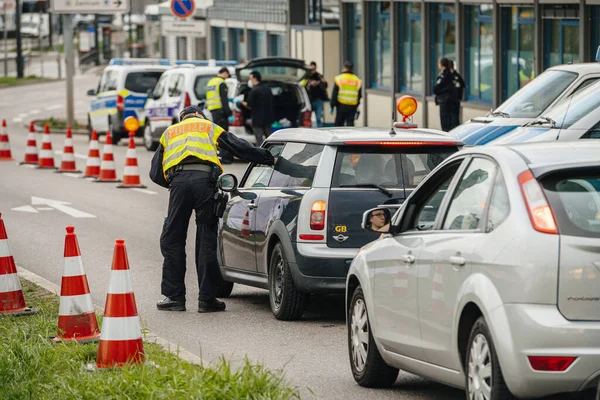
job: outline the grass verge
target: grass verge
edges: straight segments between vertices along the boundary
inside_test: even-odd
[[[36,121],[37,125],[43,126],[48,123],[50,129],[67,129],[68,124],[66,120],[61,119],[57,119],[53,117],[47,119]],[[87,129],[87,125],[83,125],[75,120],[74,122],[74,126],[71,127],[74,129]]]
[[[55,81],[55,79],[47,78],[41,78],[34,75],[30,75],[23,78],[9,77],[3,77],[5,76],[0,77],[0,88],[3,87],[17,86],[27,84],[39,83],[46,82]]]
[[[95,363],[98,344],[52,344],[48,338],[55,335],[58,311],[58,297],[27,281],[22,281],[24,294],[28,305],[41,308],[37,315],[21,317],[0,316],[0,399],[216,399],[299,399],[298,391],[287,383],[281,372],[272,372],[261,365],[253,365],[247,359],[241,367],[234,369],[230,363],[224,359],[209,368],[187,363],[153,343],[144,343],[147,361],[145,365],[136,365],[90,373],[85,370],[85,364]]]

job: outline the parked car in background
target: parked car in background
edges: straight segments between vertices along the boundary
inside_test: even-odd
[[[165,72],[149,95],[145,108],[145,119],[144,142],[146,148],[150,151],[156,150],[161,136],[165,129],[171,125],[179,122],[179,112],[189,105],[197,105],[206,100],[206,86],[209,81],[214,78],[225,63],[231,65],[236,62],[220,62],[221,66],[196,66],[190,62],[190,64],[183,64],[170,69]],[[227,79],[227,87],[233,87],[235,79]],[[233,76],[235,72],[233,67],[229,67],[230,72]],[[211,113],[206,110],[209,117]]]
[[[234,282],[269,290],[270,306],[276,318],[282,320],[295,320],[302,317],[308,295],[314,293],[344,293],[347,270],[359,248],[378,236],[360,229],[361,214],[365,208],[381,205],[397,208],[427,174],[463,144],[441,132],[424,129],[397,129],[394,135],[387,129],[359,128],[340,128],[322,129],[292,128],[273,133],[263,144],[277,159],[275,167],[251,164],[246,171],[240,183],[240,187],[228,203],[219,233],[219,257],[222,275],[226,282],[219,295],[226,298],[231,292]]]
[[[115,144],[128,135],[123,125],[125,118],[132,116],[140,120],[140,128],[135,136],[143,136],[145,120],[144,115],[144,107],[146,103],[149,91],[154,89],[161,76],[169,67],[167,59],[162,63],[156,60],[134,59],[112,59],[101,76],[97,89],[88,91],[88,95],[95,97],[88,110],[88,125],[90,132],[95,129],[99,135],[109,131]]]
[[[274,122],[272,126],[273,131],[281,128],[294,127],[312,127],[311,115],[312,111],[310,100],[304,86],[300,83],[309,68],[302,60],[282,57],[268,57],[254,59],[241,66],[236,67],[236,80],[229,93],[229,97],[233,98],[233,117],[230,123],[230,131],[237,136],[254,143],[256,142],[252,129],[251,122],[252,112],[241,105],[241,101],[252,89],[247,85],[250,72],[255,71],[260,72],[263,84],[271,88],[274,98]]]
[[[478,145],[485,144],[535,120],[539,116],[548,111],[562,100],[598,81],[600,77],[600,62],[591,63],[571,64],[556,66],[548,69],[534,79],[494,110],[490,111],[487,116],[474,118],[449,132],[451,134],[468,145]]]
[[[368,210],[363,216],[363,227],[373,232],[374,213],[385,212],[388,225],[379,239],[363,247],[352,263],[348,274],[346,298],[349,360],[354,378],[361,386],[376,387],[391,386],[396,380],[400,369],[453,386],[467,389],[467,398],[489,400],[536,397],[595,389],[600,378],[600,191],[600,141],[582,140],[575,142],[470,147],[449,157],[424,179],[394,216],[381,206]]]
[[[488,144],[498,144],[517,143],[533,141],[550,141],[554,140],[565,141],[570,141],[582,139],[600,139],[600,82],[597,82],[563,100],[535,120],[504,135]]]

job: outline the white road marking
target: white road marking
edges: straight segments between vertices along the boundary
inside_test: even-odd
[[[44,211],[52,211],[55,209],[51,207],[38,207],[37,210]]]
[[[87,159],[87,156],[82,154],[76,153],[74,153],[74,156],[77,158],[83,159]],[[63,153],[63,151],[58,150],[54,152],[58,155],[62,155]]]
[[[75,218],[96,218],[96,216],[76,209],[68,206],[68,205],[72,204],[64,201],[48,199],[39,197],[31,196],[31,205],[46,205],[52,208],[62,212]]]
[[[78,173],[64,173],[61,175],[67,176],[73,178],[79,178],[82,176]]]
[[[133,190],[138,191],[138,192],[147,194],[152,195],[157,195],[158,193],[153,191],[140,188],[133,188]]]
[[[38,210],[29,205],[25,205],[27,206],[15,207],[17,208],[12,208],[13,211],[17,211],[33,213],[38,213]]]
[[[59,109],[63,107],[62,105],[53,105],[48,107],[47,106],[46,110],[55,110]]]
[[[33,169],[36,168],[36,165],[30,164],[22,164],[24,165],[20,165],[24,167]]]
[[[21,118],[15,117],[14,119],[13,117],[13,122],[19,123],[17,122],[21,122],[24,120]]]
[[[32,110],[28,113],[31,115],[39,114],[40,112],[40,110]]]

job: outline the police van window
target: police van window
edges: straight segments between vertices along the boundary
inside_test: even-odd
[[[116,77],[118,76],[117,72],[108,70],[110,71],[105,72],[101,80],[101,83],[99,91],[100,93],[117,89]]]
[[[600,122],[582,136],[581,139],[600,139]]]
[[[169,96],[172,97],[180,97],[183,91],[184,81],[184,76],[180,74],[176,74],[178,75],[173,75],[169,83]]]
[[[348,146],[339,148],[333,178],[332,187],[342,188],[363,187],[371,184],[393,189],[414,188],[440,163],[451,154],[457,151],[457,147],[441,147],[433,146],[414,149],[397,146],[387,147],[376,146],[358,147]]]
[[[126,78],[124,88],[132,92],[146,94],[150,89],[154,89],[156,85],[162,74],[162,71],[146,71],[142,72],[132,72],[128,74]]]
[[[195,78],[194,87],[194,92],[197,99],[201,100],[206,99],[207,87],[208,82],[214,77],[212,76],[198,76]]]
[[[273,167],[264,165],[254,164],[251,168],[247,175],[246,179],[242,183],[241,188],[263,188],[267,187],[271,178],[273,171]],[[279,157],[283,148],[284,144],[274,144],[266,147],[269,152],[275,157]]]
[[[269,183],[269,187],[311,187],[316,169],[320,159],[324,146],[314,144],[298,143],[288,142],[285,146],[275,166],[275,170]]]
[[[160,98],[163,95],[169,76],[165,74],[163,75],[162,75],[155,87],[153,93],[153,97],[156,99]]]

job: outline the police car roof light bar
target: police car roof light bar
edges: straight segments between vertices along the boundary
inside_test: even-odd
[[[233,66],[237,65],[237,62],[232,60],[176,60],[174,63],[176,66],[183,65],[208,66]]]
[[[150,59],[128,58],[114,58],[110,60],[109,65],[116,65],[120,66],[127,65],[156,65],[169,66],[170,64],[169,60],[165,59]]]

